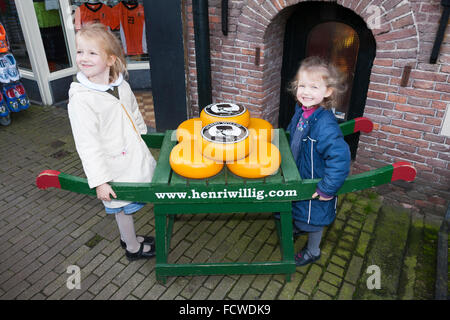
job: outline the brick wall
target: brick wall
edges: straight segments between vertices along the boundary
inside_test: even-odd
[[[447,201],[450,197],[450,138],[439,135],[447,105],[450,100],[450,39],[447,31],[437,64],[428,63],[442,10],[439,0],[338,0],[337,3],[352,10],[368,22],[373,12],[369,10],[370,6],[376,6],[382,14],[380,27],[371,30],[378,45],[371,76],[364,115],[371,119],[375,125],[373,133],[361,135],[357,156],[351,172],[356,173],[373,169],[398,161],[409,161],[417,168],[418,174],[415,183],[397,182],[378,189],[397,204],[435,215],[444,215]],[[232,101],[246,105],[253,116],[265,118],[276,126],[278,120],[283,42],[285,23],[296,4],[303,2],[298,0],[229,0],[229,36],[223,36],[221,29],[221,0],[209,0],[209,9],[213,102]],[[194,39],[191,0],[185,0],[186,35],[190,111],[190,117],[198,116]],[[399,86],[405,66],[412,66],[411,76],[406,87]],[[259,65],[255,65],[255,54],[260,49]]]

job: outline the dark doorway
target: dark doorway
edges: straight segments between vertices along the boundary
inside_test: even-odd
[[[363,115],[372,67],[376,52],[376,45],[374,37],[362,18],[352,11],[335,3],[328,3],[313,1],[296,5],[296,9],[288,19],[286,25],[284,42],[283,61],[281,73],[281,81],[279,127],[286,128],[294,112],[295,98],[287,92],[288,83],[294,78],[301,61],[305,58],[312,55],[319,55],[332,60],[341,70],[347,74],[349,80],[347,92],[342,96],[340,105],[336,110],[336,116],[339,122],[349,120]],[[346,137],[346,141],[349,144],[353,160],[355,158],[359,137],[359,132]]]

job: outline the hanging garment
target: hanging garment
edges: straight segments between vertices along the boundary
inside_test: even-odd
[[[52,10],[58,10],[59,8],[59,4],[58,0],[45,0],[45,8],[47,11]]]
[[[4,53],[9,51],[9,48],[6,35],[6,31],[3,25],[0,22],[0,53]]]
[[[84,3],[75,10],[75,27],[78,31],[84,24],[89,23],[98,22],[110,27],[113,31],[114,30],[119,28],[119,15],[116,15],[114,10],[110,7],[101,3],[90,4],[88,3]]]
[[[38,21],[39,28],[47,28],[52,27],[61,26],[61,20],[59,10],[46,10],[44,2],[35,2],[37,1],[33,2],[33,3],[36,15],[36,17]]]
[[[125,53],[128,55],[137,55],[147,53],[147,46],[145,28],[145,24],[144,7],[136,2],[135,4],[127,4],[125,1],[113,7],[114,12],[120,17],[120,34]]]

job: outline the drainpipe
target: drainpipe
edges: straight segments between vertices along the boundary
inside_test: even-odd
[[[437,61],[441,45],[443,41],[445,34],[446,27],[447,27],[450,15],[450,0],[441,0],[441,5],[444,7],[443,10],[435,40],[432,51],[430,59],[430,64],[435,64]]]
[[[196,60],[197,78],[198,100],[199,112],[208,105],[212,103],[211,71],[210,52],[208,6],[208,0],[193,0],[192,3],[193,8],[194,30]]]

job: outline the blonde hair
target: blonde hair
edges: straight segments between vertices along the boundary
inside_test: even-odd
[[[325,82],[327,88],[332,88],[332,94],[328,97],[324,97],[323,104],[326,109],[330,109],[337,106],[339,100],[339,96],[345,92],[347,88],[346,82],[346,77],[335,65],[321,57],[317,56],[311,56],[306,58],[302,61],[294,79],[290,83],[287,90],[296,97],[296,95],[300,73],[304,71],[312,73],[319,74]]]
[[[105,59],[112,57],[116,57],[114,64],[110,68],[109,81],[114,82],[118,77],[120,73],[126,78],[128,75],[126,61],[124,51],[121,43],[117,37],[104,25],[100,23],[90,23],[82,26],[80,30],[76,34],[76,40],[80,37],[85,37],[89,39],[97,41],[100,47],[104,52],[106,56]]]

